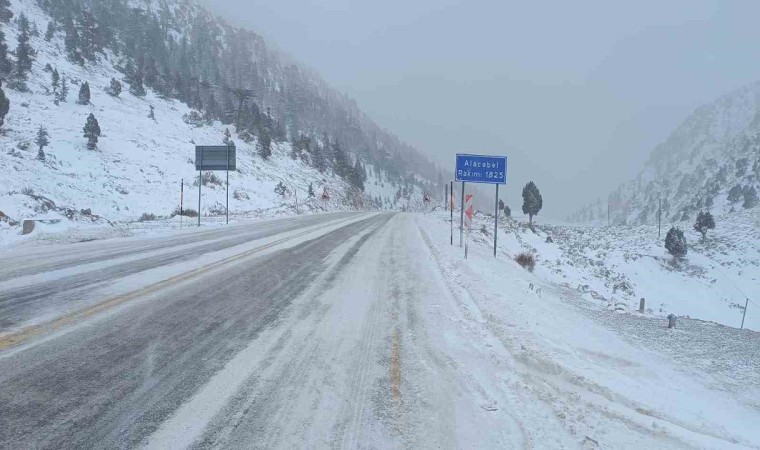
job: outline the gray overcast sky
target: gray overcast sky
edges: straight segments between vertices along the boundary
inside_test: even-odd
[[[599,197],[603,198],[622,181],[634,177],[653,148],[697,106],[760,77],[760,1],[705,0],[568,1],[358,0],[197,0],[232,23],[257,31],[272,45],[320,73],[333,87],[352,96],[369,116],[447,167],[452,167],[456,152],[507,154],[510,158],[508,203],[518,211],[520,189],[529,180],[535,180],[544,195],[544,214],[560,216]]]

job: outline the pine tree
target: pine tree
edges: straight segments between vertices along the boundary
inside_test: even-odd
[[[324,173],[326,169],[326,162],[323,149],[318,145],[315,144],[312,153],[312,159],[313,165],[320,173]]]
[[[737,184],[732,188],[729,191],[727,199],[731,202],[734,203],[740,200],[740,199],[742,195],[743,191],[741,186]]]
[[[687,243],[683,232],[680,228],[672,227],[668,232],[665,239],[665,247],[674,258],[681,258],[687,254]]]
[[[29,23],[27,17],[22,13],[19,18],[19,27],[18,44],[16,50],[16,78],[19,80],[25,80],[28,72],[31,71],[32,65],[32,61],[37,53],[31,48],[29,41]]]
[[[81,55],[88,60],[93,61],[96,59],[96,53],[99,51],[100,47],[98,40],[98,23],[90,12],[86,10],[84,10],[81,17],[80,26],[81,31],[80,36]]]
[[[8,49],[7,45],[5,41],[5,36],[1,29],[0,32],[0,79],[7,75],[11,73],[13,67],[12,63],[8,57]]]
[[[110,95],[114,97],[118,97],[121,93],[122,91],[122,87],[120,82],[114,78],[112,78],[109,86],[106,90],[106,92]]]
[[[756,189],[753,187],[751,187],[744,192],[744,200],[743,207],[747,209],[753,208],[757,204],[758,200],[758,195]]]
[[[0,129],[4,124],[4,120],[6,116],[9,111],[10,102],[2,88],[2,80],[0,77]]]
[[[94,115],[95,114],[90,113],[88,117],[85,125],[83,129],[84,133],[84,137],[88,138],[87,148],[90,150],[95,150],[97,147],[98,139],[101,135],[101,131],[97,120]]]
[[[52,20],[48,23],[45,35],[45,40],[49,42],[51,41],[54,36],[55,32],[55,24],[53,20]]]
[[[265,160],[269,158],[272,154],[271,145],[272,141],[268,131],[266,127],[262,127],[261,131],[259,132],[257,146],[257,151],[260,156]]]
[[[311,198],[315,197],[315,193],[313,189],[313,185],[311,182],[308,187],[308,192],[307,194],[309,198]]]
[[[146,95],[146,92],[143,83],[143,77],[142,72],[139,68],[135,73],[132,81],[130,85],[130,93],[135,96],[142,97]]]
[[[533,181],[530,181],[524,188],[522,192],[523,202],[522,209],[523,213],[529,215],[529,225],[532,229],[532,219],[534,215],[537,215],[542,208],[543,204],[542,197],[539,190]]]
[[[225,130],[223,136],[223,143],[226,145],[230,145],[231,139],[231,133],[229,130],[229,128],[225,128]]]
[[[156,122],[155,114],[154,113],[154,109],[153,105],[149,105],[150,110],[149,111],[148,118]]]
[[[714,219],[712,215],[709,211],[699,211],[696,221],[693,227],[697,231],[702,234],[703,242],[706,238],[706,235],[708,230],[715,228],[715,224]]]
[[[49,135],[45,127],[40,126],[37,133],[35,140],[36,143],[39,148],[37,159],[41,161],[45,161],[45,156],[44,149],[49,143]]]
[[[80,52],[80,37],[73,19],[69,14],[65,19],[64,29],[65,33],[64,43],[68,58],[71,61],[78,64],[84,64],[84,60]]]
[[[58,99],[62,102],[67,102],[68,88],[68,84],[65,75],[61,77],[61,86],[60,93],[58,97]]]
[[[60,86],[60,77],[59,72],[55,69],[54,69],[51,74],[51,82],[52,88],[54,95],[57,98],[59,86]]]
[[[346,156],[341,147],[339,143],[336,141],[333,146],[333,156],[334,170],[337,175],[343,178],[348,174],[348,162]]]
[[[90,90],[88,82],[84,82],[80,87],[77,103],[81,105],[88,105],[90,102]]]
[[[13,12],[10,9],[10,4],[9,0],[0,0],[0,23],[8,23],[13,16]]]
[[[280,181],[276,186],[274,190],[274,192],[281,196],[284,196],[287,190],[286,186],[284,185],[282,181]]]

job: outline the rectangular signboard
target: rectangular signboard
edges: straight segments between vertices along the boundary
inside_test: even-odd
[[[507,164],[507,156],[501,156],[477,155],[465,154],[456,154],[456,163],[455,180],[459,182],[485,183],[494,184],[506,184]]]
[[[227,146],[221,145],[219,146],[196,146],[195,151],[195,158],[196,170],[236,170],[236,150],[235,146]],[[227,161],[229,155],[229,166]]]

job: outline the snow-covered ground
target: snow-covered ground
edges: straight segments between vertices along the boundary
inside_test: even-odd
[[[527,218],[518,217],[514,220],[501,219],[499,240],[510,258],[524,251],[533,253],[537,259],[536,275],[557,284],[580,292],[585,298],[606,309],[638,314],[641,297],[645,299],[645,316],[665,317],[670,314],[715,322],[733,327],[740,327],[745,303],[749,297],[745,327],[760,331],[760,210],[750,209],[715,217],[717,228],[709,231],[705,242],[689,222],[674,223],[686,233],[689,252],[677,266],[664,247],[664,239],[671,223],[664,224],[659,239],[657,226],[580,226],[540,219],[535,233],[526,228]],[[473,239],[484,242],[492,242],[493,218],[479,214],[475,217]],[[485,234],[479,230],[484,226]]]
[[[508,236],[501,231],[498,258],[493,258],[491,237],[482,235],[479,225],[471,236],[468,260],[464,260],[456,233],[453,247],[449,245],[449,227],[446,214],[433,214],[419,219],[420,232],[461,314],[459,318],[450,317],[446,333],[452,336],[447,344],[471,351],[478,348],[479,358],[465,351],[455,357],[473,379],[489,378],[494,383],[486,393],[496,408],[492,413],[531,429],[533,420],[538,420],[546,434],[531,443],[538,448],[557,448],[563,445],[562,435],[585,448],[737,448],[760,447],[760,333],[732,328],[713,323],[680,318],[676,330],[669,330],[664,319],[653,315],[623,314],[600,307],[599,302],[565,283],[557,268],[546,263],[562,257],[562,250],[544,244],[545,236],[521,231]],[[512,260],[515,252],[530,245],[538,249],[539,259],[535,273],[529,273]],[[547,406],[554,413],[542,418],[530,417],[539,411],[539,405]],[[664,275],[660,283],[674,283],[673,291],[687,284]],[[496,371],[488,365],[496,363],[501,367]]]
[[[42,36],[50,18],[32,1],[12,0],[12,8],[17,16],[25,12],[32,26],[44,31],[30,40],[37,53],[27,84],[30,92],[20,92],[3,85],[12,106],[0,136],[0,224],[0,245],[18,239],[23,219],[48,220],[55,223],[40,223],[39,231],[58,234],[87,234],[86,238],[130,235],[125,229],[142,228],[132,223],[146,213],[166,218],[180,208],[180,187],[184,184],[184,209],[198,210],[198,174],[194,165],[194,145],[222,145],[225,129],[229,128],[237,149],[237,170],[229,174],[229,207],[233,215],[243,217],[269,217],[295,213],[296,199],[301,211],[331,211],[368,208],[378,197],[388,210],[421,204],[422,192],[414,186],[406,198],[396,199],[395,195],[400,186],[368,164],[364,193],[353,192],[346,182],[328,170],[324,174],[298,159],[292,160],[290,143],[274,144],[272,157],[265,161],[256,152],[256,139],[246,143],[237,136],[235,128],[217,122],[195,126],[182,119],[192,111],[180,101],[159,98],[150,89],[144,98],[130,94],[126,82],[119,98],[105,92],[112,78],[122,81],[123,75],[113,67],[117,57],[108,51],[100,63],[81,66],[67,60],[60,31],[49,43]],[[201,214],[219,217],[224,214],[226,201],[225,172],[215,172],[216,177],[203,186]],[[49,64],[69,83],[68,101],[55,105],[51,84],[51,73],[44,68]],[[97,150],[87,150],[83,128],[89,113],[95,114],[102,132]],[[44,148],[46,161],[37,160],[36,132],[43,125],[50,135],[50,145]],[[83,82],[89,82],[91,94],[90,105],[77,104],[78,91]],[[3,26],[9,48],[16,47],[17,24],[13,23]],[[282,181],[288,190],[283,196],[275,192],[275,186]],[[330,197],[327,202],[320,197],[326,188]],[[315,198],[307,198],[309,184],[313,189]],[[156,120],[148,117],[152,105]],[[46,236],[43,240],[57,239]]]

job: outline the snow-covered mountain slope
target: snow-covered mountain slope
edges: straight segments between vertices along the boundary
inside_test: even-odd
[[[329,210],[363,208],[417,208],[421,202],[426,179],[421,174],[401,178],[393,168],[405,164],[394,157],[415,159],[416,155],[401,155],[405,147],[399,146],[380,162],[363,147],[345,147],[350,163],[359,159],[366,174],[363,191],[353,186],[346,176],[338,176],[328,160],[326,168],[320,172],[305,151],[294,152],[291,143],[299,130],[291,129],[289,139],[273,140],[271,157],[265,160],[256,152],[260,137],[241,129],[239,135],[234,125],[209,118],[205,112],[155,89],[147,88],[144,97],[129,92],[122,65],[125,56],[105,47],[93,62],[73,63],[67,52],[66,34],[59,23],[49,41],[44,35],[49,23],[56,23],[34,0],[11,0],[14,20],[2,26],[8,48],[16,49],[20,15],[28,17],[31,31],[30,44],[37,54],[25,81],[28,90],[10,88],[13,83],[3,82],[3,88],[12,105],[0,133],[0,232],[18,234],[22,219],[52,219],[92,224],[138,220],[142,215],[169,216],[180,207],[180,185],[184,179],[184,208],[198,209],[198,173],[194,168],[194,145],[222,145],[225,130],[230,128],[237,150],[237,171],[230,173],[229,203],[232,214],[293,211],[298,196],[301,210]],[[224,171],[204,179],[201,213],[205,215],[223,215],[226,198]],[[184,27],[197,15],[213,21],[207,13],[184,1],[173,1],[176,34],[189,33]],[[89,150],[82,130],[90,113],[97,118],[101,131],[96,150]],[[69,91],[67,100],[57,102],[51,81],[53,68],[67,82]],[[50,144],[44,148],[45,158],[40,161],[35,139],[40,126],[48,131]],[[91,96],[88,104],[77,104],[79,88],[85,81],[89,85]],[[119,96],[110,95],[107,90],[112,79],[120,80],[125,88]],[[312,145],[323,145],[328,129],[322,134],[314,133]],[[378,142],[387,146],[393,135],[377,136]],[[254,108],[265,108],[268,92]],[[287,189],[283,194],[274,191],[281,181]],[[337,132],[327,139],[343,139]],[[316,196],[308,198],[309,185]],[[326,189],[330,200],[321,198]],[[281,103],[271,101],[274,110]],[[310,123],[304,117],[299,123]]]
[[[725,95],[713,102],[697,109],[662,143],[655,148],[637,179],[623,184],[610,195],[607,202],[599,200],[571,216],[574,221],[607,223],[608,206],[611,222],[621,224],[656,224],[660,199],[662,203],[662,222],[693,221],[700,210],[709,210],[717,217],[759,203],[745,200],[748,196],[755,197],[760,189],[760,82],[756,82]]]
[[[578,292],[601,309],[638,314],[641,297],[645,299],[645,316],[665,317],[670,314],[719,323],[733,327],[740,327],[745,304],[748,304],[745,327],[760,331],[760,208],[734,212],[731,223],[718,221],[716,229],[710,230],[704,243],[699,233],[689,228],[684,228],[688,244],[688,254],[677,265],[663,246],[665,228],[659,238],[657,225],[616,226],[604,227],[563,225],[542,223],[534,234],[525,224],[513,219],[501,218],[498,242],[506,257],[513,258],[521,252],[533,253],[537,259],[535,274],[554,284]],[[492,246],[493,216],[477,214],[471,238],[477,243]]]

